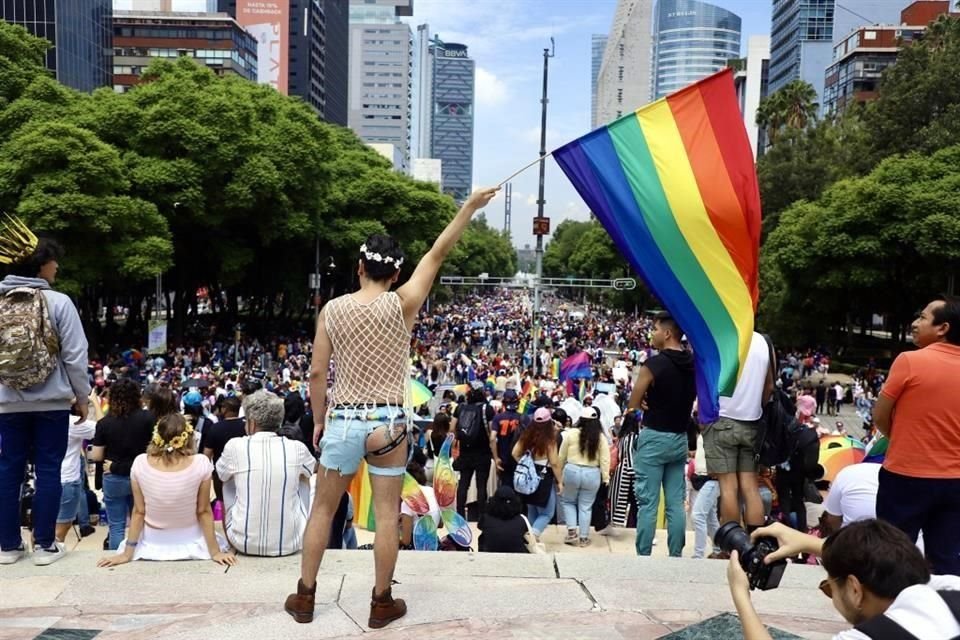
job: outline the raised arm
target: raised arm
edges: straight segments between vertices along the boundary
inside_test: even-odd
[[[483,188],[476,191],[471,195],[434,243],[431,249],[423,256],[410,279],[396,291],[402,302],[404,318],[408,328],[412,330],[419,312],[431,289],[442,264],[451,250],[463,233],[475,212],[485,207],[496,194],[500,188]]]

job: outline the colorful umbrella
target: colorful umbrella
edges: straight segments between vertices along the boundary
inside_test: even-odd
[[[469,392],[470,388],[470,384],[459,384],[452,387],[453,392],[455,393],[457,397],[461,396],[461,395],[465,396]]]
[[[433,397],[433,393],[424,385],[416,379],[411,379],[411,406],[418,407],[429,402]]]
[[[864,443],[852,437],[841,435],[822,436],[820,443],[820,455],[819,462],[825,471],[824,480],[832,482],[840,471],[845,467],[862,462],[866,454]]]

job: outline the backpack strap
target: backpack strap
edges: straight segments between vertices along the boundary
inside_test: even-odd
[[[954,590],[941,590],[936,593],[944,600],[957,622],[960,623],[960,591]]]
[[[855,629],[873,640],[920,640],[892,619],[883,614],[881,614],[855,627]]]

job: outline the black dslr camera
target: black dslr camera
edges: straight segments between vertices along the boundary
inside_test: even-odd
[[[749,580],[750,589],[770,590],[778,587],[787,563],[784,559],[768,564],[764,564],[764,558],[771,553],[779,548],[778,542],[773,537],[761,537],[753,544],[748,533],[737,523],[732,521],[723,525],[716,533],[714,539],[715,543],[723,551],[729,554],[734,550],[738,552],[740,563]]]

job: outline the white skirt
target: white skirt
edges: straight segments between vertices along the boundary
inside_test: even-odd
[[[201,528],[199,523],[191,527],[172,529],[156,529],[145,525],[141,539],[134,552],[133,560],[173,561],[178,560],[212,560]],[[223,536],[215,532],[218,545],[221,551],[229,550],[229,544]],[[125,539],[118,548],[118,553],[122,553],[126,545]]]

